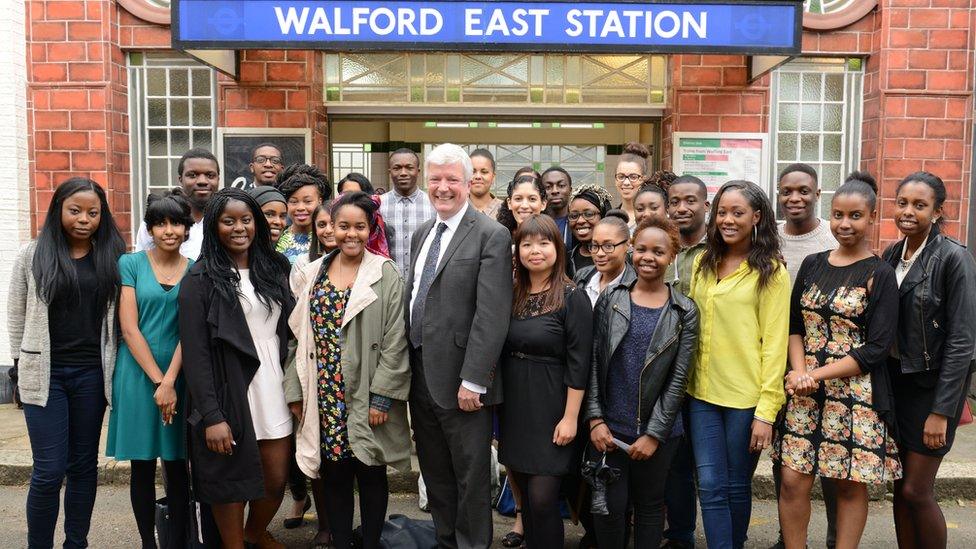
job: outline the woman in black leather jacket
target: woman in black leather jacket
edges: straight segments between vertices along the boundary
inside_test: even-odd
[[[976,262],[963,245],[941,233],[942,207],[946,197],[945,186],[940,178],[928,172],[917,172],[906,177],[898,186],[894,219],[905,238],[887,249],[882,256],[895,269],[900,295],[898,335],[890,363],[897,430],[896,438],[904,468],[904,478],[895,482],[894,512],[898,544],[901,548],[946,547],[946,527],[944,518],[934,496],[934,481],[941,462],[951,447],[971,379],[976,338],[973,327],[976,316]]]
[[[638,278],[628,283],[620,282],[607,287],[594,312],[594,356],[585,406],[585,416],[589,424],[591,444],[599,452],[607,452],[607,465],[621,470],[620,478],[608,485],[607,492],[609,515],[593,516],[600,548],[613,549],[627,547],[626,522],[628,502],[634,506],[635,526],[634,547],[658,547],[662,535],[664,494],[668,471],[682,432],[679,416],[686,389],[691,358],[698,334],[698,313],[694,302],[665,283],[664,274],[679,248],[677,227],[667,218],[652,217],[639,224],[633,238],[633,264]]]

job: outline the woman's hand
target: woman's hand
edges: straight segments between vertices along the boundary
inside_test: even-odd
[[[603,452],[613,451],[616,447],[613,441],[613,437],[608,427],[603,420],[592,420],[591,425],[590,438],[593,445],[598,451]]]
[[[947,426],[947,417],[936,413],[931,413],[926,419],[923,430],[923,442],[928,449],[935,450],[946,446]]]
[[[173,383],[164,379],[154,393],[154,400],[161,414],[163,424],[166,425],[172,424],[173,418],[176,414],[177,395]]]
[[[299,423],[301,423],[303,416],[303,402],[292,402],[288,404],[288,406],[290,411]]]
[[[388,412],[382,412],[376,409],[371,407],[369,410],[369,423],[370,427],[374,427],[384,424],[388,419]]]
[[[577,422],[575,418],[563,417],[556,426],[553,436],[553,443],[559,446],[565,446],[574,440],[577,432]]]
[[[809,373],[796,371],[792,371],[787,374],[785,384],[785,389],[790,396],[806,396],[816,391],[819,384]]]
[[[234,443],[232,432],[228,423],[226,421],[210,426],[205,429],[205,436],[208,449],[213,452],[224,455],[232,455],[235,442]]]
[[[755,418],[752,423],[750,446],[749,447],[750,452],[757,453],[769,447],[772,439],[772,425]]]
[[[659,446],[659,441],[653,437],[645,434],[639,437],[630,447],[628,454],[631,459],[639,461],[646,460],[653,456]]]

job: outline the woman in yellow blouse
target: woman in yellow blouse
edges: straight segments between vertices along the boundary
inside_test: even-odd
[[[786,368],[789,323],[790,279],[781,258],[773,210],[765,194],[757,185],[744,181],[731,181],[722,186],[713,200],[707,235],[707,248],[696,261],[690,296],[699,308],[701,318],[697,352],[689,383],[690,433],[695,456],[704,528],[709,549],[741,548],[745,543],[751,508],[751,479],[757,454],[770,445],[774,419],[785,401],[783,376]]]

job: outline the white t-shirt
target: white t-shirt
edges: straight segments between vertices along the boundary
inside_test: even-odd
[[[189,259],[196,260],[200,255],[203,237],[203,219],[192,224],[187,240],[180,246],[180,254]],[[151,249],[155,247],[152,239],[146,227],[145,223],[140,223],[134,246],[136,252]]]

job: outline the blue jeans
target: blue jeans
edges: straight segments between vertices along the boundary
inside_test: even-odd
[[[739,549],[745,544],[751,511],[751,485],[754,457],[749,450],[754,409],[741,410],[723,407],[690,398],[689,409],[692,442],[698,476],[703,525],[708,549]]]
[[[665,496],[667,512],[667,528],[663,534],[665,539],[684,543],[694,548],[697,511],[697,505],[694,475],[695,464],[689,428],[688,407],[686,403],[682,410],[682,416],[685,428],[685,433],[678,442],[678,449],[672,461],[668,477]]]
[[[54,533],[59,512],[59,497],[63,480],[67,477],[64,500],[65,510],[65,548],[83,548],[88,546],[87,539],[97,486],[97,465],[101,427],[106,405],[103,382],[102,366],[80,366],[52,365],[49,395],[46,406],[24,405],[24,411],[33,457],[33,467],[26,507],[28,530],[28,547],[32,549],[47,549],[53,547]]]

